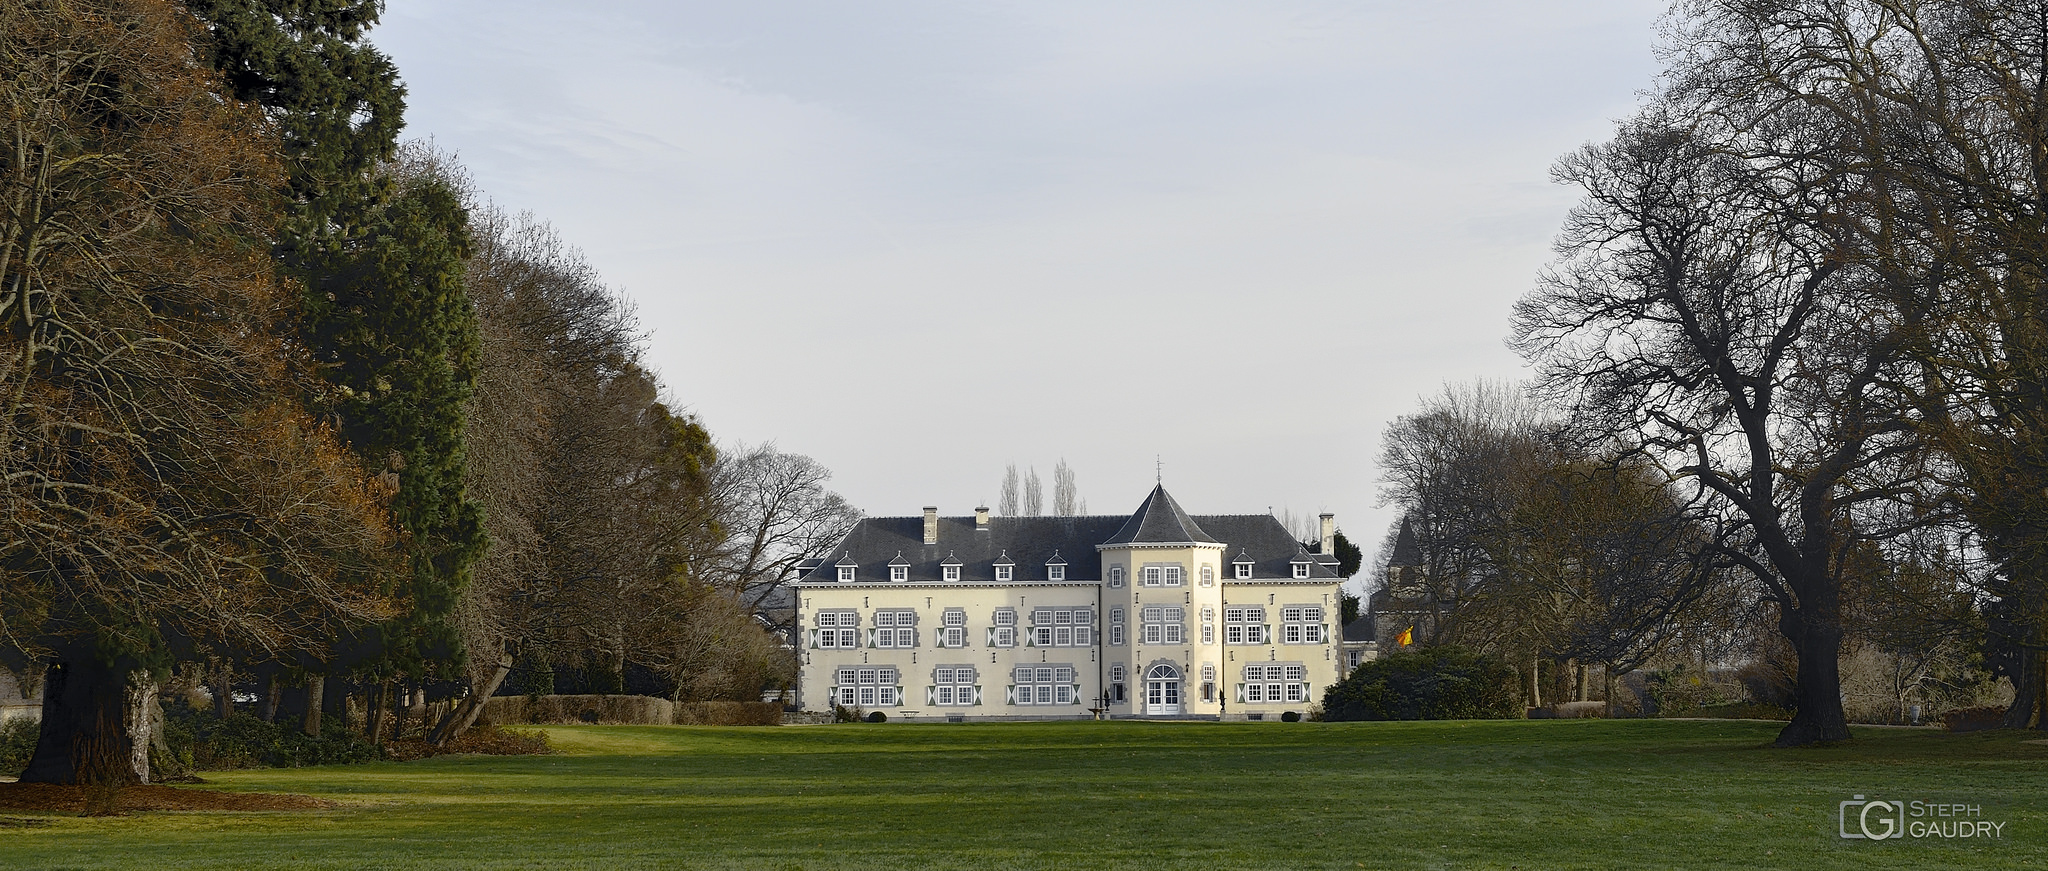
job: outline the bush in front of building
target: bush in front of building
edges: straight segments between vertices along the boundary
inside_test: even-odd
[[[22,770],[27,764],[32,755],[40,734],[40,724],[38,720],[26,717],[14,717],[0,721],[0,774],[12,775]]]
[[[1501,660],[1456,646],[1447,645],[1394,653],[1360,665],[1344,680],[1326,690],[1323,701],[1322,718],[1327,721],[1382,720],[1514,719],[1523,716],[1516,672]]]

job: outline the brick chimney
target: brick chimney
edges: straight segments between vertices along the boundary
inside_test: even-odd
[[[1319,554],[1328,555],[1335,555],[1335,549],[1334,538],[1335,534],[1334,513],[1321,513],[1320,518],[1320,528],[1321,538],[1318,550]]]
[[[936,506],[927,506],[923,509],[924,519],[924,526],[923,543],[927,545],[935,545],[938,540],[938,510]]]
[[[983,506],[975,508],[976,527],[977,531],[987,531],[989,526],[990,512],[990,508]]]

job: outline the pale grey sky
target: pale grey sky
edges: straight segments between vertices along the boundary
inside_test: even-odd
[[[491,199],[550,221],[638,304],[655,364],[675,398],[722,439],[775,442],[829,465],[839,491],[871,515],[911,515],[930,503],[953,515],[994,500],[1006,461],[1050,473],[1066,457],[1092,513],[1128,513],[1144,498],[1160,456],[1167,486],[1192,513],[1331,512],[1369,554],[1394,515],[1378,505],[1375,460],[1385,424],[1449,381],[1521,377],[1522,365],[1502,344],[1510,304],[1530,286],[1573,194],[1547,181],[1556,156],[1607,134],[1652,81],[1660,0],[1477,0],[1463,3],[729,2],[394,0],[372,39],[394,57],[410,89],[407,133],[457,153]]]

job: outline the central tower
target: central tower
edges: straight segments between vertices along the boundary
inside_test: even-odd
[[[1220,645],[1215,623],[1222,601],[1220,584],[1226,545],[1203,530],[1160,485],[1155,488],[1118,532],[1097,546],[1101,559],[1106,632],[1102,681],[1113,715],[1162,717],[1217,716],[1223,712],[1219,689]]]

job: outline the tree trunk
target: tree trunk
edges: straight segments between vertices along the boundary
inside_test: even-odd
[[[140,670],[128,656],[109,666],[89,652],[67,656],[49,667],[44,684],[41,730],[34,753],[18,779],[26,783],[78,784],[116,787],[142,782],[148,771],[148,739],[138,742],[130,728],[133,705],[129,690],[131,676]],[[136,759],[141,758],[141,776],[137,772]]]
[[[319,738],[322,730],[323,699],[325,676],[321,674],[313,674],[308,678],[306,686],[307,698],[305,715],[302,727],[305,734],[311,737]]]
[[[471,693],[454,706],[435,728],[429,739],[435,746],[443,746],[471,728],[483,711],[488,699],[492,697],[512,670],[514,658],[508,653],[501,656],[498,666],[482,688],[473,688]]]
[[[2035,724],[2036,730],[2048,730],[2048,652],[2036,652],[2032,658],[2036,664],[2035,671],[2036,675],[2035,690],[2038,708],[2038,714]]]
[[[384,725],[387,702],[388,687],[382,682],[377,682],[367,688],[365,735],[368,741],[374,746],[382,747],[384,738]]]
[[[1775,744],[1780,747],[1801,746],[1814,743],[1848,740],[1851,736],[1841,698],[1839,659],[1842,633],[1838,622],[1814,615],[1835,613],[1826,601],[1825,590],[1813,598],[1824,600],[1785,614],[1780,619],[1780,631],[1792,642],[1797,654],[1797,673],[1794,691],[1796,710],[1791,722],[1780,732]]]
[[[1543,706],[1543,697],[1541,685],[1540,657],[1532,657],[1529,661],[1529,692],[1528,707],[1535,708]]]
[[[283,689],[280,673],[272,670],[265,678],[263,695],[260,701],[259,716],[265,723],[274,723],[278,712]]]
[[[210,688],[213,695],[215,713],[221,719],[226,720],[233,712],[232,688],[233,669],[229,663],[222,661],[218,665],[213,675],[214,680]]]
[[[1586,693],[1587,685],[1587,667],[1574,658],[1573,663],[1573,701],[1578,702],[1587,701]]]
[[[1616,703],[1617,676],[1611,663],[1605,663],[1603,667],[1603,696],[1605,703],[1605,712],[1608,719],[1615,719],[1618,713]]]

